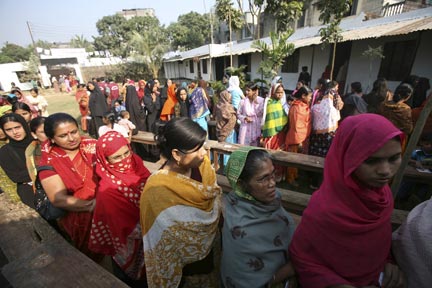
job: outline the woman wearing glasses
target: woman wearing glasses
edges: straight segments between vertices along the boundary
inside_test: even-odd
[[[160,129],[155,137],[162,155],[167,160],[160,170],[150,176],[145,186],[140,200],[141,222],[144,244],[144,255],[146,266],[147,279],[149,287],[181,287],[185,285],[192,287],[218,287],[218,276],[214,268],[213,249],[218,229],[221,190],[216,181],[216,175],[205,150],[206,131],[189,118],[182,117],[173,119]]]
[[[242,147],[232,153],[227,166],[227,176],[233,190],[223,198],[223,206],[224,224],[222,234],[223,241],[222,245],[223,249],[221,267],[221,277],[225,287],[271,287],[284,281],[295,275],[287,253],[295,227],[293,219],[284,209],[281,204],[281,195],[276,191],[275,170],[269,153],[263,149],[248,147]]]

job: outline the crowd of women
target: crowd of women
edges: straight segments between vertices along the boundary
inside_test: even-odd
[[[45,118],[37,117],[29,123],[18,113],[6,113],[0,119],[3,136],[3,146],[0,150],[0,164],[9,182],[1,182],[1,190],[33,207],[33,179],[39,178],[52,205],[65,210],[66,214],[52,223],[74,246],[97,262],[104,256],[111,256],[114,274],[132,287],[282,287],[425,287],[432,283],[431,199],[412,210],[405,224],[392,234],[391,221],[393,198],[388,184],[400,165],[403,148],[407,136],[404,130],[382,116],[361,110],[367,106],[359,96],[344,106],[335,82],[321,80],[315,92],[301,82],[289,98],[278,78],[274,79],[269,97],[260,98],[258,87],[252,83],[246,85],[244,98],[237,76],[231,76],[228,87],[212,93],[204,80],[179,87],[175,84],[168,85],[166,102],[162,103],[157,81],[139,82],[138,88],[131,81],[126,82],[112,108],[96,82],[87,83],[91,95],[87,99],[92,125],[108,126],[95,139],[81,135],[78,122],[66,113],[55,113]],[[326,156],[323,181],[318,190],[314,192],[297,228],[292,216],[282,207],[281,194],[277,191],[276,182],[285,177],[294,183],[297,171],[274,166],[268,148]],[[214,113],[219,141],[237,141],[246,145],[231,153],[225,172],[232,189],[230,193],[223,195],[209,157],[206,141],[208,137],[207,118]],[[132,148],[129,138],[134,129],[152,131],[164,163],[152,175]],[[129,126],[127,135],[116,131],[117,109],[123,102],[133,128]],[[401,86],[378,109],[406,94]],[[352,104],[349,110],[340,122],[340,111]],[[37,174],[37,166],[52,167]]]

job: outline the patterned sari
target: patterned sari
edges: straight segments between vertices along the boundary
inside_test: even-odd
[[[188,264],[204,259],[211,251],[218,228],[220,209],[221,188],[217,185],[215,172],[206,156],[204,161],[199,168],[202,179],[202,183],[180,174],[166,170],[160,170],[156,172],[148,179],[140,199],[141,222],[144,246],[144,254],[147,277],[149,287],[178,287],[182,279],[182,268]],[[217,277],[208,276],[206,280],[214,283],[206,283],[203,287],[217,287]]]

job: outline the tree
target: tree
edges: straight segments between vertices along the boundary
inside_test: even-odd
[[[25,65],[26,69],[27,69],[25,74],[23,78],[22,79],[23,81],[40,80],[39,77],[39,67],[41,64],[39,58],[35,53],[31,53],[28,61]]]
[[[307,0],[303,1],[299,0],[270,0],[266,1],[262,0],[255,0],[255,5],[263,5],[267,1],[267,5],[265,9],[265,13],[273,16],[276,22],[276,30],[281,32],[286,31],[290,28],[290,24],[297,20],[302,16],[303,12],[303,7],[307,6],[312,0]]]
[[[179,16],[177,22],[170,24],[167,28],[167,33],[171,43],[173,49],[187,50],[195,48],[203,45],[210,42],[210,18],[209,14],[202,15],[196,12],[191,12]]]
[[[323,21],[324,24],[329,24],[325,27],[320,29],[321,40],[324,46],[333,43],[332,58],[331,64],[330,79],[333,79],[334,66],[336,54],[336,44],[344,39],[341,34],[341,30],[339,26],[341,20],[351,7],[352,4],[352,0],[321,0],[317,3],[317,7],[320,11],[320,15],[319,20]]]
[[[84,37],[83,35],[76,35],[70,40],[70,44],[72,48],[85,48],[86,52],[93,52],[94,50],[93,44],[85,38]]]
[[[386,57],[383,54],[383,50],[382,46],[377,46],[379,47],[374,48],[368,45],[368,49],[363,52],[362,55],[363,56],[368,58],[369,62],[369,74],[368,85],[366,91],[371,87],[372,71],[372,65],[374,60],[377,59],[382,59]]]
[[[94,45],[96,49],[103,51],[108,50],[112,55],[127,58],[132,52],[132,48],[129,44],[129,42],[132,38],[135,32],[140,33],[145,33],[150,31],[161,34],[161,43],[166,41],[165,28],[161,26],[159,21],[156,17],[146,16],[137,16],[127,20],[123,16],[115,14],[117,15],[106,16],[99,20],[96,24],[100,36],[94,38]]]
[[[259,71],[267,78],[272,78],[277,75],[286,58],[294,52],[295,48],[294,44],[288,42],[288,38],[292,35],[293,31],[289,30],[285,32],[270,32],[270,37],[271,43],[270,45],[263,41],[259,40],[253,42],[252,47],[259,49],[263,55],[263,60],[260,64]]]
[[[132,49],[132,57],[136,62],[144,64],[151,72],[153,78],[158,78],[159,70],[161,69],[163,62],[163,55],[168,50],[168,46],[163,39],[164,35],[157,33],[157,31],[148,30],[141,34],[135,31],[133,33],[132,38],[130,41],[130,46]]]
[[[232,41],[232,30],[240,30],[243,26],[243,12],[233,7],[233,3],[228,0],[217,0],[215,6],[215,11],[217,16],[220,21],[226,22],[229,28],[229,38],[230,44]],[[230,66],[232,66],[232,55],[230,52]]]
[[[14,44],[10,43],[6,43],[6,45],[1,48],[0,57],[0,63],[8,63],[19,62],[28,61],[32,52],[32,48],[25,48],[21,46]]]

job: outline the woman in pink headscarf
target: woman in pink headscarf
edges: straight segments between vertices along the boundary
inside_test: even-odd
[[[320,188],[313,195],[303,214],[302,220],[295,233],[289,251],[301,284],[303,288],[321,288],[330,287],[334,288],[365,287],[404,287],[402,277],[397,266],[391,264],[390,256],[391,240],[391,216],[393,208],[393,198],[388,183],[399,168],[401,160],[401,141],[404,134],[384,117],[373,114],[363,114],[346,118],[342,123],[334,139],[326,158],[324,170],[324,180]]]

